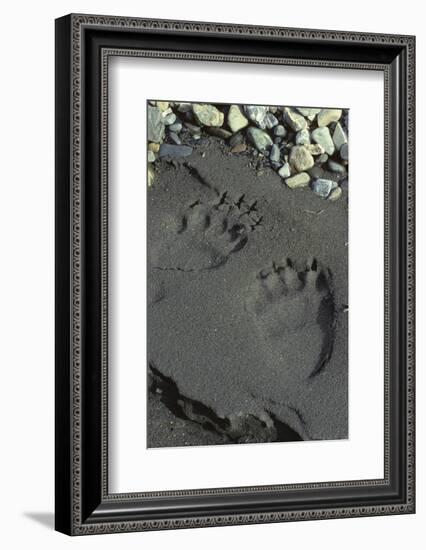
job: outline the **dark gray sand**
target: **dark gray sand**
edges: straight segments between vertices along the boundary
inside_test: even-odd
[[[181,162],[161,162],[161,169],[148,193],[148,355],[149,362],[148,447],[218,444],[225,443],[347,438],[348,434],[348,361],[347,357],[348,305],[347,192],[336,202],[326,201],[306,189],[290,190],[273,170],[268,169],[260,176],[250,167],[247,156],[228,154],[212,137],[203,158],[199,149]]]

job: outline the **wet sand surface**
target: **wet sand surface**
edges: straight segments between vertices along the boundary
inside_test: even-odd
[[[347,357],[348,309],[348,210],[347,190],[336,203],[322,199],[308,189],[289,189],[272,169],[266,169],[260,176],[250,167],[247,156],[227,153],[215,138],[211,138],[206,147],[180,162],[163,160],[154,185],[148,189],[148,357],[149,363],[148,446],[156,447],[306,439],[340,439],[348,436],[348,361]]]

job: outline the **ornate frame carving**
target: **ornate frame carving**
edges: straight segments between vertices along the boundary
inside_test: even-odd
[[[73,535],[161,529],[409,513],[414,513],[414,186],[415,80],[414,37],[299,29],[84,15],[71,15],[56,21],[57,158],[56,175],[57,211],[57,305],[56,408],[57,426],[56,529]],[[107,408],[108,390],[107,367],[107,226],[107,130],[108,112],[107,89],[108,58],[115,55],[261,63],[288,64],[383,71],[385,79],[385,438],[385,475],[383,480],[375,480],[152,493],[109,494],[107,475]],[[87,348],[92,345],[84,329],[87,312],[88,249],[92,250],[87,233],[94,231],[94,218],[100,240],[98,263],[98,352],[97,385],[88,388],[85,372],[93,365],[87,359]],[[268,56],[251,53],[174,51],[166,46],[160,49],[146,44],[151,37],[180,37],[198,38],[227,36],[240,44],[252,44],[256,40],[270,50]],[[197,512],[196,502],[187,513],[173,511],[173,497],[212,498],[216,501],[216,513]],[[99,214],[88,216],[85,206],[88,182],[95,172],[99,177]],[[86,133],[90,124],[100,137],[99,166],[88,169],[87,148],[91,146]],[[89,99],[94,92],[87,69],[96,67],[100,94],[100,116],[94,123],[87,122],[96,99]],[[273,56],[270,40],[276,45],[299,44],[302,55],[281,56],[279,47]],[[91,413],[95,416],[98,447],[88,446],[86,424]],[[143,500],[167,499],[170,507],[144,509]],[[88,397],[94,390],[101,394],[94,412],[86,406]],[[123,43],[131,38],[133,42],[138,35],[146,42],[135,48]],[[295,493],[306,504],[304,509],[290,505]],[[343,505],[338,498],[354,494],[353,505]],[[332,499],[327,503],[312,499],[322,492]],[[261,500],[266,491],[273,499],[267,506]],[[106,29],[115,40],[97,38]],[[404,310],[395,310],[395,291]],[[405,413],[399,422],[395,417],[395,408]],[[226,500],[226,495],[236,497],[234,508]],[[404,452],[397,456],[395,447],[398,441]],[[365,490],[377,495],[370,501],[364,494]],[[313,57],[313,44],[322,55]],[[360,55],[365,44],[371,53]],[[259,502],[253,504],[253,493]],[[393,342],[396,330],[398,342]]]

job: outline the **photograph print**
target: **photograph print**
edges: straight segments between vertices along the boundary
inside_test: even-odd
[[[318,106],[219,104],[154,99],[147,102],[147,315],[148,349],[147,448],[348,439],[348,244],[349,110],[342,107]]]

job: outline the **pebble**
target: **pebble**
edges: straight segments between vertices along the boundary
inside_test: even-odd
[[[184,113],[190,112],[192,110],[192,106],[191,103],[179,103],[177,109],[179,112]]]
[[[339,153],[340,151],[340,156],[342,159],[347,161],[348,159],[348,144],[346,143],[341,146]]]
[[[275,115],[270,112],[267,112],[265,116],[265,121],[266,127],[267,129],[271,129],[277,126],[279,122]]]
[[[228,125],[232,131],[234,133],[246,127],[249,123],[247,118],[243,114],[239,106],[237,105],[231,105],[229,110],[227,119]]]
[[[347,143],[347,136],[340,123],[338,122],[335,127],[333,134],[333,141],[337,150],[339,151],[344,144]]]
[[[337,182],[341,179],[341,175],[334,172],[332,172],[323,168],[323,166],[316,165],[308,171],[312,179],[324,179]]]
[[[156,105],[160,110],[162,112],[166,111],[169,107],[169,102],[159,101],[158,102],[157,100]]]
[[[197,135],[200,136],[201,130],[198,126],[195,125],[188,122],[185,122],[184,124],[185,126],[193,136]]]
[[[331,155],[335,152],[335,147],[329,131],[328,127],[320,127],[313,130],[311,135],[312,139],[318,144],[322,147],[327,154]]]
[[[342,174],[346,174],[346,168],[342,165],[330,159],[328,162],[328,168],[332,171],[336,173]]]
[[[160,145],[161,144],[152,142],[148,144],[148,150],[149,150],[155,153],[159,153],[158,152],[160,148]]]
[[[302,172],[314,166],[314,161],[313,157],[304,145],[295,145],[291,150],[289,160],[291,166],[298,172]]]
[[[177,145],[181,145],[181,141],[177,134],[173,132],[171,132],[169,133],[169,137],[173,142],[173,143]]]
[[[305,119],[301,114],[294,110],[286,107],[284,110],[284,120],[295,132],[299,132],[307,127],[307,123]]]
[[[235,146],[240,144],[243,143],[244,139],[242,133],[236,133],[230,138],[229,143],[231,147],[235,147]]]
[[[195,117],[198,123],[204,126],[210,126],[219,127],[223,125],[224,119],[224,114],[220,111],[214,106],[209,104],[200,104],[196,103],[192,105],[192,109]]]
[[[147,176],[147,181],[148,187],[151,187],[153,183],[154,179],[154,170],[151,164],[148,165]]]
[[[318,178],[312,184],[312,190],[318,195],[323,198],[327,198],[330,194],[331,190],[337,187],[337,183],[334,181],[326,179]]]
[[[306,145],[310,144],[310,135],[308,129],[304,129],[296,133],[295,141],[297,145]]]
[[[228,139],[232,136],[232,132],[229,131],[223,128],[213,127],[207,127],[207,132],[212,135],[223,139]]]
[[[189,146],[182,145],[178,145],[166,144],[163,143],[160,148],[159,155],[160,157],[164,157],[168,156],[173,157],[186,157],[192,154],[193,148]]]
[[[319,127],[323,127],[327,126],[332,122],[337,122],[340,118],[342,114],[342,109],[322,109],[317,116],[317,122]]]
[[[291,174],[290,166],[288,162],[287,162],[282,165],[282,167],[278,170],[278,174],[284,179],[289,178]]]
[[[248,118],[256,124],[259,128],[264,129],[266,128],[266,117],[268,110],[267,106],[245,105],[244,107],[244,111]]]
[[[153,142],[160,143],[164,139],[165,129],[164,121],[162,115],[162,113],[158,107],[148,106],[147,124],[148,136],[148,141]]]
[[[307,187],[309,185],[310,177],[306,172],[303,172],[286,179],[285,182],[288,187],[292,189]]]
[[[176,116],[173,112],[168,114],[164,117],[164,124],[167,126],[169,126],[175,123],[176,121]]]
[[[156,159],[155,153],[153,151],[149,150],[148,149],[147,158],[148,162],[151,163],[155,161]]]
[[[236,145],[231,149],[232,154],[233,153],[240,153],[246,151],[247,147],[245,143],[240,143]]]
[[[296,107],[297,111],[301,114],[306,118],[307,118],[311,121],[313,121],[315,117],[321,110],[322,109],[310,108],[306,108]]]
[[[324,150],[322,146],[318,144],[308,144],[304,146],[306,147],[306,148],[313,156],[322,155],[324,152]]]
[[[321,165],[322,164],[328,161],[329,156],[325,153],[324,153],[318,156],[318,161]]]
[[[282,125],[276,125],[274,129],[274,135],[277,137],[285,137],[287,133],[287,132],[284,126]]]
[[[175,133],[179,133],[182,129],[182,124],[179,122],[175,122],[175,123],[170,125],[168,129],[170,129],[168,130]]]
[[[273,145],[272,139],[270,138],[269,134],[258,128],[253,127],[249,127],[247,131],[247,135],[249,139],[260,152],[264,152]]]
[[[341,197],[342,193],[342,189],[339,187],[335,187],[330,193],[328,200],[332,201],[336,201],[337,200]]]
[[[271,148],[270,155],[269,157],[272,162],[279,162],[280,156],[280,150],[278,146],[279,145],[274,144]]]

